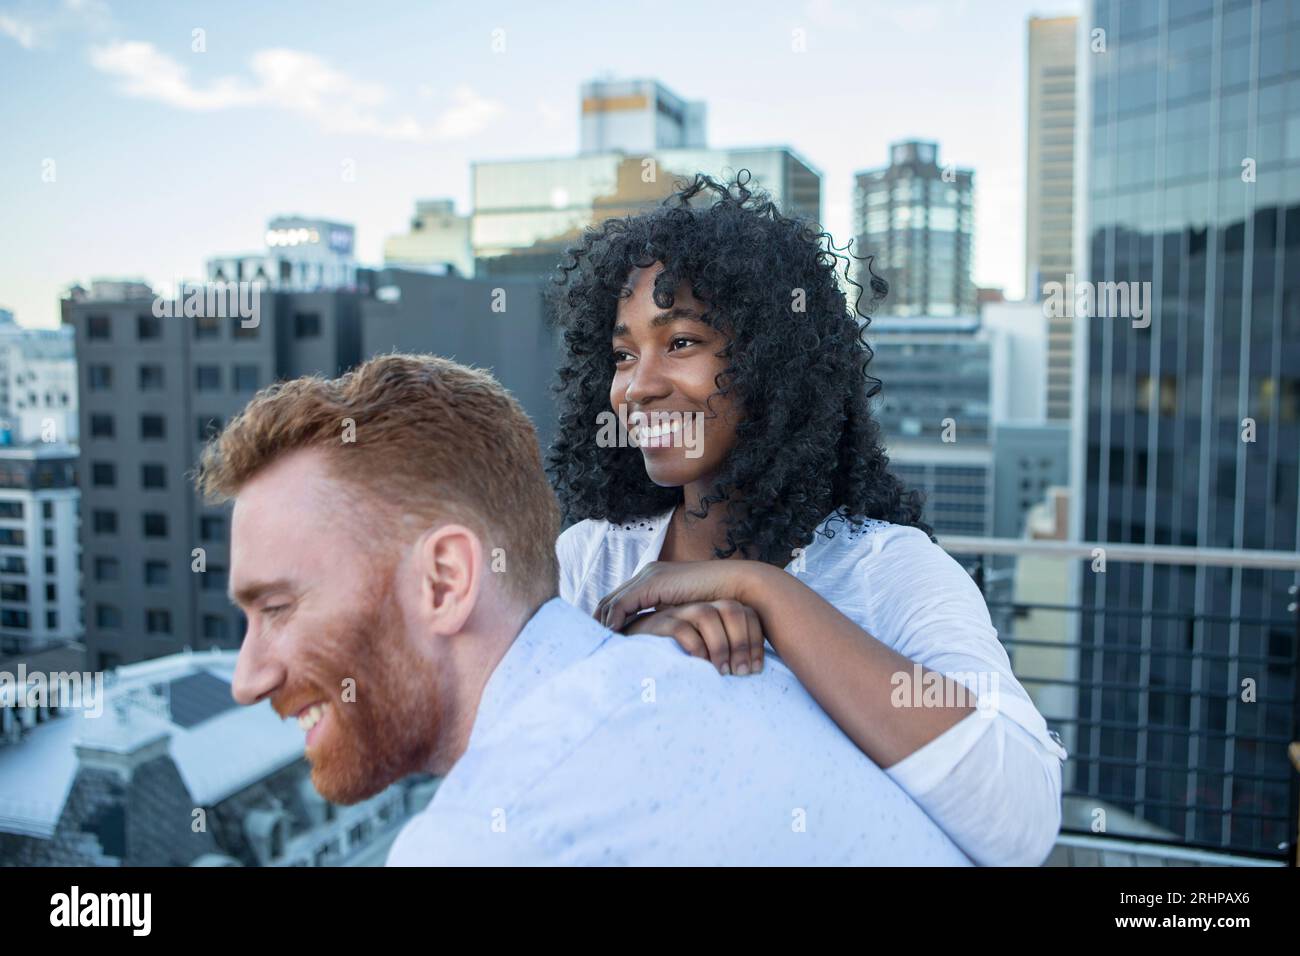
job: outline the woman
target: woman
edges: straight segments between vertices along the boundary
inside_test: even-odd
[[[921,518],[921,501],[891,474],[867,401],[880,384],[864,375],[871,353],[836,276],[842,256],[811,224],[782,216],[771,202],[749,191],[744,170],[733,185],[698,176],[659,208],[589,229],[558,275],[552,298],[567,350],[559,373],[560,425],[548,462],[570,526],[558,540],[562,597],[623,632],[666,636],[727,674],[746,675],[764,667],[764,641],[862,751],[891,775],[976,863],[1038,865],[1047,856],[1059,827],[1062,748],[1012,673],[979,591],[964,570],[935,544]],[[877,301],[887,287],[873,272],[870,284]]]

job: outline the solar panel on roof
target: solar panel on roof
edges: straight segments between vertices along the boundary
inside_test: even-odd
[[[202,671],[172,680],[169,684],[171,717],[175,724],[188,729],[237,706],[231,695],[230,683],[206,671]]]

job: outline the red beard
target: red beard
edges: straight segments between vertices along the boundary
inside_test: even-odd
[[[293,663],[295,674],[272,702],[281,717],[291,717],[314,702],[325,702],[325,715],[306,754],[312,767],[312,783],[320,794],[334,804],[352,804],[371,797],[403,777],[426,769],[436,748],[440,723],[435,705],[435,688],[424,679],[425,663],[407,642],[401,614],[393,595],[393,571],[386,568],[387,582],[375,601],[352,616],[339,619],[312,644],[308,653]]]

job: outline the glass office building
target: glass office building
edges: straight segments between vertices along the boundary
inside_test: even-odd
[[[821,221],[821,173],[791,149],[776,147],[728,150],[698,149],[662,149],[644,153],[611,152],[549,159],[474,163],[472,172],[473,214],[471,233],[478,276],[547,276],[562,258],[564,249],[580,240],[583,230],[608,218],[629,215],[660,202],[673,191],[676,180],[690,181],[699,172],[730,180],[743,168],[751,172],[750,189],[765,189],[785,214]],[[701,201],[712,201],[714,193],[701,195]]]
[[[853,225],[859,254],[876,256],[872,269],[890,283],[890,292],[875,314],[902,316],[956,316],[977,314],[976,288],[972,278],[974,215],[973,171],[940,164],[936,142],[910,141],[891,145],[889,166],[855,174]],[[854,279],[866,289],[870,284],[864,263],[855,265]]]
[[[1081,280],[1148,284],[1146,313],[1075,320],[1087,364],[1075,419],[1082,447],[1080,538],[1091,541],[1293,552],[1297,549],[1297,494],[1300,483],[1300,2],[1290,0],[1091,0],[1085,3],[1080,55],[1083,114]],[[1101,573],[1086,566],[1081,576],[1081,649],[1074,790],[1121,807],[1158,831],[1186,841],[1266,853],[1295,834],[1295,815],[1286,746],[1296,732],[1294,573],[1263,569],[1113,562]]]

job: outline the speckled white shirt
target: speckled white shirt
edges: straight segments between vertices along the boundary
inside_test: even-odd
[[[1014,675],[978,588],[963,568],[919,529],[870,520],[856,530],[846,520],[827,518],[805,551],[801,570],[793,561],[787,568],[862,629],[917,664],[954,678],[979,696],[980,686],[967,675],[984,675],[984,687],[993,686],[989,675],[997,674],[995,698],[885,772],[917,802],[974,861],[982,865],[1040,865],[1047,856],[1059,831],[1061,815],[1061,763],[1068,755]],[[603,597],[659,557],[672,511],[658,517],[622,526],[603,521],[585,520],[565,530],[557,542],[561,597],[590,614]],[[728,682],[744,683],[750,677],[729,677]],[[769,643],[766,658],[776,657]]]
[[[388,865],[574,864],[587,865],[900,865],[969,866],[971,862],[913,800],[838,729],[782,663],[773,661],[758,675],[742,680],[723,678],[709,662],[688,656],[662,637],[616,635],[558,597],[543,605],[521,631],[485,686],[466,752],[445,777],[427,808],[406,824],[389,852]]]

